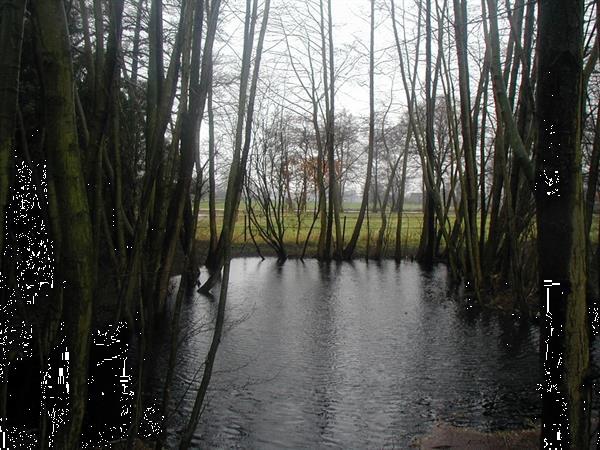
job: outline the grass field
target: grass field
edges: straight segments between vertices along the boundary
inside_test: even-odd
[[[301,257],[304,244],[311,227],[313,220],[312,211],[302,216],[300,227],[295,213],[285,214],[285,230],[284,240],[289,257]],[[422,212],[417,209],[419,205],[410,205],[403,214],[402,242],[404,255],[409,256],[415,254],[420,238],[422,223]],[[381,216],[379,212],[375,213],[369,211],[368,222],[366,215],[364,220],[355,255],[359,257],[367,256],[367,246],[371,256],[374,252],[377,238],[381,224]],[[256,249],[250,235],[249,221],[245,213],[244,205],[241,205],[236,224],[233,242],[233,253],[237,255],[257,255]],[[342,228],[345,220],[344,245],[348,242],[352,234],[357,220],[360,204],[346,204],[341,214]],[[388,214],[386,238],[383,257],[392,257],[394,252],[397,221],[397,213]],[[208,204],[204,202],[201,206],[197,237],[202,243],[208,243],[209,237]],[[316,254],[318,237],[320,232],[320,220],[316,220],[306,250],[306,257],[312,257]],[[264,255],[274,255],[273,251],[259,235],[253,226],[252,229],[256,242]],[[221,227],[223,202],[217,202],[217,226]]]
[[[420,238],[423,220],[423,214],[419,205],[407,204],[403,214],[402,241],[403,257],[410,257],[416,254]],[[289,257],[300,257],[313,220],[312,211],[302,217],[299,234],[297,216],[293,213],[286,214],[285,221],[286,231],[284,237],[285,246]],[[375,213],[369,211],[368,221],[365,217],[355,252],[355,257],[367,257],[367,248],[370,257],[374,254],[377,238],[381,224],[381,216],[379,212]],[[251,238],[248,219],[245,215],[245,206],[241,204],[234,232],[233,245],[233,255],[238,256],[253,256],[258,254]],[[342,227],[345,219],[344,246],[349,241],[356,223],[360,204],[344,204],[344,211],[341,215]],[[395,237],[397,222],[397,213],[388,214],[386,237],[382,258],[394,257]],[[208,202],[202,202],[201,207],[197,233],[197,239],[204,245],[208,245],[209,237]],[[320,220],[316,220],[306,250],[305,257],[315,257],[317,250],[318,238],[320,230]],[[259,235],[253,226],[254,238],[264,256],[276,254]],[[594,247],[598,241],[598,215],[595,215],[590,235]],[[219,230],[222,222],[223,201],[217,203],[217,225]],[[452,214],[449,219],[453,224],[454,218]]]

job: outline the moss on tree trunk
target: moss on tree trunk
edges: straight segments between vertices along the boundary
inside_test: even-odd
[[[45,146],[49,167],[49,174],[56,188],[56,207],[62,232],[60,239],[60,260],[57,270],[57,281],[63,284],[64,316],[69,354],[69,413],[68,420],[59,433],[58,448],[77,448],[86,404],[89,338],[94,287],[94,265],[91,221],[79,148],[75,115],[74,91],[70,47],[66,16],[62,0],[40,0],[32,2],[33,15],[40,42],[40,65],[42,69],[45,111],[46,139]]]

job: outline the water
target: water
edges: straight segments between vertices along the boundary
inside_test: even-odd
[[[428,431],[438,421],[489,431],[525,427],[538,417],[540,405],[536,384],[540,382],[538,348],[539,335],[534,326],[520,324],[515,319],[477,310],[450,290],[444,266],[425,273],[417,264],[386,262],[380,264],[360,262],[326,265],[313,261],[289,261],[280,267],[274,259],[246,258],[232,261],[227,314],[228,327],[219,349],[207,406],[192,444],[205,448],[407,448],[414,437]],[[205,330],[216,312],[216,300],[198,295],[184,305],[183,324],[187,338],[181,349],[173,396],[179,410],[170,423],[170,444],[177,442],[177,435],[190,413],[199,381],[198,369],[205,357],[212,332]],[[154,376],[157,391],[164,377],[164,352],[157,346],[159,356]]]

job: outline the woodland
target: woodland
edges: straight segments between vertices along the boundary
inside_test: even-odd
[[[600,5],[597,1],[523,0],[363,0],[363,15],[350,26],[364,31],[361,38],[342,36],[343,3],[331,0],[0,0],[0,296],[0,431],[17,434],[10,394],[19,382],[10,373],[21,361],[30,360],[30,375],[39,387],[35,420],[26,427],[39,448],[77,449],[94,413],[88,406],[92,338],[96,330],[114,327],[136,352],[131,407],[118,444],[131,449],[141,445],[146,359],[158,323],[168,323],[169,361],[160,408],[166,418],[178,354],[182,303],[197,290],[218,304],[193,408],[180,435],[179,448],[189,448],[205,404],[224,328],[232,258],[241,254],[274,255],[282,265],[289,258],[316,258],[325,265],[351,260],[414,259],[425,268],[442,263],[465,295],[489,309],[499,306],[539,325],[543,375],[540,448],[590,448],[594,372],[591,365],[592,319],[598,316],[600,237],[597,208],[600,131],[599,85]],[[155,438],[143,445],[165,447],[165,425]],[[349,102],[347,94],[363,90],[364,96]],[[176,291],[170,280],[181,275]],[[45,378],[64,381],[53,386]]]

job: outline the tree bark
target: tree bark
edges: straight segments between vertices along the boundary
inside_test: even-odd
[[[479,252],[479,243],[477,233],[477,174],[475,162],[475,149],[473,123],[471,112],[471,106],[467,49],[467,9],[465,0],[454,0],[455,28],[459,75],[462,144],[465,167],[465,175],[461,193],[465,203],[464,217],[467,248],[469,264],[469,273],[474,283],[475,292],[478,298],[480,297],[482,276]]]
[[[537,95],[538,137],[535,174],[535,195],[537,212],[540,303],[544,318],[540,338],[541,354],[545,355],[542,394],[542,423],[541,446],[545,448],[566,448],[581,449],[589,447],[591,402],[589,376],[590,356],[586,299],[586,262],[581,167],[581,141],[583,34],[583,0],[567,3],[557,0],[539,2],[538,43],[538,86]]]
[[[49,167],[56,189],[56,200],[59,205],[59,219],[62,232],[58,276],[60,283],[64,283],[64,313],[69,354],[69,419],[59,434],[58,448],[77,449],[86,404],[89,338],[95,281],[91,222],[79,149],[75,115],[73,76],[71,64],[71,49],[67,27],[67,20],[62,0],[38,0],[32,2],[35,25],[40,39],[40,52],[43,80],[46,132],[45,146],[49,160]]]
[[[198,150],[198,143],[200,127],[208,94],[212,67],[212,51],[218,20],[220,8],[220,0],[215,0],[211,8],[202,59],[202,72],[199,80],[200,64],[200,38],[202,33],[203,11],[202,4],[204,0],[197,0],[194,23],[194,41],[192,54],[189,110],[185,114],[183,120],[183,131],[181,143],[182,160],[180,164],[179,177],[171,201],[167,223],[167,230],[157,291],[158,299],[158,311],[162,310],[167,293],[168,283],[175,254],[177,240],[182,226],[184,206],[188,201],[192,178],[192,170],[194,166],[195,154]]]
[[[5,224],[5,217],[8,198],[10,172],[14,142],[19,84],[21,49],[23,39],[24,19],[26,0],[9,0],[0,2],[0,48],[2,48],[2,57],[0,61],[0,269],[2,265],[2,256],[4,252]]]

